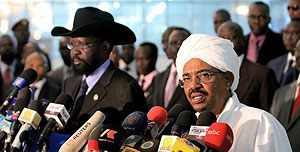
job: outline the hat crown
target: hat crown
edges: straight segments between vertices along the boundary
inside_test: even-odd
[[[114,20],[113,16],[109,13],[101,10],[94,7],[84,7],[86,8],[81,8],[76,11],[73,24],[73,30],[86,25],[89,24],[97,22],[114,22]]]

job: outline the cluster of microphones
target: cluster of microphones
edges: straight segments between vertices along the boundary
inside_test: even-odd
[[[232,130],[228,124],[216,122],[216,117],[212,112],[208,111],[201,112],[197,119],[195,112],[187,110],[184,105],[176,104],[167,112],[163,107],[155,106],[147,113],[136,111],[130,114],[125,118],[120,126],[116,126],[103,124],[106,117],[101,111],[97,111],[72,135],[60,146],[59,152],[75,152],[79,151],[98,152],[196,152],[204,151],[213,152],[224,152],[229,151],[233,143],[233,134]],[[33,69],[26,69],[13,83],[14,88],[4,102],[0,107],[0,150],[15,152],[24,151],[32,151],[33,145],[38,145],[40,151],[49,151],[49,139],[55,127],[63,127],[67,124],[70,117],[68,111],[73,103],[72,98],[66,94],[61,94],[55,101],[51,103],[45,100],[34,100],[30,101],[31,93],[29,85],[36,80],[37,74]]]

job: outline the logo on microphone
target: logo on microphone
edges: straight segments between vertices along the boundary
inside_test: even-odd
[[[220,136],[218,135],[220,135],[220,131],[212,130],[208,130],[207,134],[216,135]]]
[[[155,143],[151,141],[147,141],[143,143],[140,147],[141,149],[145,150],[152,147],[154,144]]]

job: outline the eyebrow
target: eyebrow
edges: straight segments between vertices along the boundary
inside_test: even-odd
[[[203,72],[211,72],[211,69],[204,69],[196,71],[196,74]],[[191,74],[189,73],[183,73],[182,77],[183,76],[187,76]]]

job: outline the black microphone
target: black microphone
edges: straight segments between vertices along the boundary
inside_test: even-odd
[[[46,109],[45,113],[44,114],[48,121],[46,125],[43,129],[38,139],[37,144],[41,146],[44,142],[50,135],[55,125],[57,124],[61,127],[66,124],[70,116],[67,110],[65,109],[69,109],[71,106],[73,102],[73,100],[71,96],[67,94],[62,94],[58,96],[55,102],[56,103],[50,103]]]
[[[182,111],[187,110],[187,107],[182,104],[176,104],[169,110],[167,115],[168,119],[167,121],[161,129],[160,129],[158,134],[155,139],[156,139],[160,140],[163,134],[164,135],[170,134],[171,129],[175,122],[178,116]]]
[[[30,95],[28,94],[31,94],[28,88],[29,87],[24,87],[26,88],[21,89],[17,96],[17,99],[15,104],[13,107],[13,111],[8,111],[8,115],[11,115],[11,117],[10,119],[12,122],[10,130],[5,141],[4,148],[5,150],[9,150],[10,146],[16,135],[21,126],[21,124],[18,120],[18,118],[21,112],[28,104],[30,100]]]
[[[107,129],[109,128],[109,126],[102,124],[100,124],[96,126],[91,132],[88,138],[88,151],[93,151],[93,150],[97,151],[101,150],[99,148],[98,139],[103,132]]]
[[[197,118],[194,112],[186,110],[187,111],[184,111],[179,114],[177,119],[174,125],[171,130],[171,135],[174,135],[179,137],[186,136],[184,135],[188,132],[191,125],[194,125],[197,119]]]
[[[18,91],[26,86],[30,85],[32,83],[36,80],[37,76],[37,72],[34,70],[30,68],[23,71],[20,77],[17,77],[15,81],[14,81],[12,85],[15,87],[10,93],[6,99],[0,107],[0,113],[4,115],[6,114],[6,110],[18,93]]]
[[[146,141],[143,143],[141,145],[138,149],[139,151],[144,152],[157,152],[159,147],[160,141],[156,139],[151,139],[153,140]]]
[[[21,114],[18,119],[23,125],[21,127],[14,140],[12,144],[12,148],[11,150],[12,152],[21,150],[22,148],[22,143],[25,142],[27,147],[31,147],[38,128],[43,118],[43,115],[42,115],[45,110],[45,108],[42,104],[42,103],[36,100],[34,100],[29,103],[28,108],[24,108]]]

